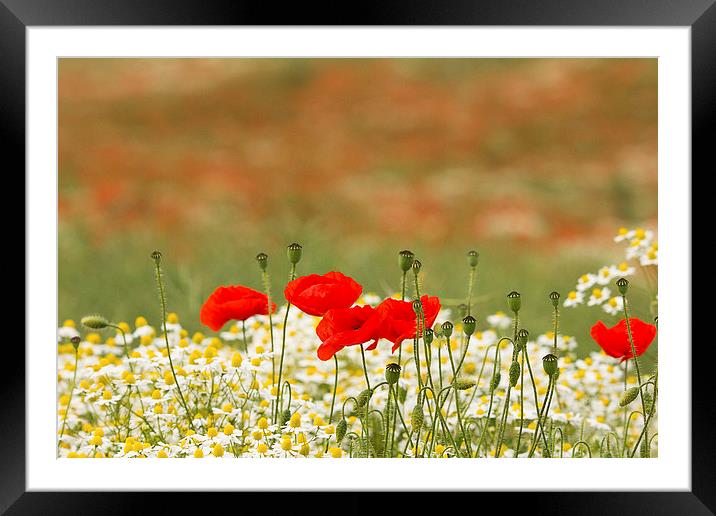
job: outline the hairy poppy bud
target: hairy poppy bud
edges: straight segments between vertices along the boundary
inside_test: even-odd
[[[366,405],[371,395],[371,391],[370,389],[366,389],[362,391],[361,391],[357,397],[356,398],[356,403],[359,408],[361,408]]]
[[[624,391],[619,403],[620,407],[624,407],[630,404],[636,399],[639,394],[639,387],[632,387]]]
[[[262,252],[262,253],[257,254],[256,259],[261,270],[265,271],[267,268],[268,255],[267,254]]]
[[[424,421],[424,414],[422,404],[418,402],[415,406],[411,414],[411,424],[414,432],[419,431]]]
[[[385,378],[387,383],[391,385],[395,384],[400,380],[401,366],[396,363],[390,363],[386,365],[385,372]]]
[[[468,265],[472,268],[476,267],[478,264],[479,258],[479,254],[476,250],[472,250],[467,253],[467,255]]]
[[[493,391],[497,389],[501,380],[501,372],[497,370],[491,379],[490,384],[490,391]]]
[[[507,296],[508,300],[508,304],[511,310],[516,313],[520,310],[521,306],[521,298],[520,294],[516,291],[511,291]]]
[[[430,345],[432,343],[434,334],[433,330],[429,328],[426,328],[423,332],[423,338],[426,344]]]
[[[650,456],[650,448],[648,440],[649,439],[643,438],[641,443],[640,446],[640,457],[643,458],[649,458]]]
[[[548,376],[552,376],[557,372],[558,368],[558,358],[552,354],[548,354],[543,357],[543,367],[544,371]]]
[[[281,412],[279,422],[279,427],[283,426],[290,421],[292,415],[290,409],[286,409]]]
[[[453,325],[450,321],[445,321],[442,325],[442,332],[445,337],[449,338],[452,334],[454,326]]]
[[[413,260],[411,267],[416,275],[420,270],[422,266],[422,264],[419,260],[415,259],[416,260]]]
[[[95,314],[86,316],[81,319],[81,324],[91,329],[101,329],[106,328],[109,324],[108,320],[102,316],[97,314]]]
[[[652,412],[653,408],[653,396],[648,392],[643,392],[643,397],[646,413],[648,415]]]
[[[520,375],[521,370],[520,365],[515,359],[511,364],[509,370],[509,381],[511,386],[513,387],[516,385]]]
[[[440,337],[443,335],[441,326],[439,323],[435,323],[435,324],[433,327],[433,332],[435,336]]]
[[[559,302],[560,296],[559,292],[554,291],[549,294],[549,298],[551,301],[554,307],[557,307]]]
[[[475,386],[477,384],[474,380],[462,378],[458,378],[453,382],[456,389],[461,390],[466,390],[471,388]]]
[[[617,279],[616,284],[621,295],[626,295],[628,291],[629,284],[628,280],[622,277],[622,278]]]
[[[469,315],[463,318],[463,331],[467,336],[471,336],[475,332],[476,326],[476,319]]]
[[[525,329],[520,329],[517,334],[516,345],[517,349],[521,351],[525,348],[527,341],[529,337],[529,332]]]
[[[413,263],[414,257],[414,253],[409,250],[403,250],[399,252],[399,266],[403,272],[407,272],[411,267]]]
[[[341,419],[337,425],[336,428],[336,440],[339,445],[340,445],[347,432],[347,423],[345,419]]]
[[[79,336],[75,336],[70,339],[70,340],[76,352],[78,349],[79,345],[81,342],[81,340]]]
[[[287,254],[289,262],[294,265],[298,263],[301,259],[302,255],[302,246],[297,243],[291,243],[287,248]]]

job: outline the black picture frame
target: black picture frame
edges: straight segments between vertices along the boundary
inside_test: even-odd
[[[507,0],[487,2],[471,1],[408,1],[363,5],[351,12],[349,23],[340,2],[329,5],[225,1],[203,2],[183,0],[0,0],[0,124],[5,161],[10,157],[18,170],[25,167],[25,114],[26,28],[33,26],[143,25],[444,25],[651,26],[682,26],[691,28],[692,130],[692,169],[706,168],[716,137],[716,0]],[[692,490],[688,492],[628,492],[510,493],[510,505],[532,514],[714,514],[716,510],[716,440],[709,424],[714,419],[715,405],[708,385],[710,361],[697,359],[692,362]],[[24,356],[9,375],[5,371],[0,388],[0,512],[10,514],[114,514],[143,511],[137,503],[136,495],[126,493],[26,492],[25,479],[25,374]],[[181,508],[187,499],[176,493],[162,498],[163,511]],[[485,509],[486,497],[501,497],[507,494],[480,494],[479,505]],[[680,346],[692,345],[689,335],[686,341],[673,344]],[[682,170],[675,173],[696,175],[691,171]],[[342,505],[351,506],[350,499],[344,498]]]

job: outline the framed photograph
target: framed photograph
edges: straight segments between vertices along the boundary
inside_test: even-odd
[[[498,498],[510,490],[530,512],[712,514],[715,507],[708,358],[691,339],[691,176],[716,136],[710,116],[716,89],[716,9],[711,1],[593,4],[539,3],[414,5],[362,14],[348,26],[334,14],[244,9],[239,5],[65,3],[1,0],[2,115],[9,155],[16,155],[26,177],[25,353],[8,351],[2,395],[0,510],[12,514],[127,512],[137,504],[125,491],[164,491],[178,508],[182,491],[345,491],[359,505],[364,491],[482,491]]]

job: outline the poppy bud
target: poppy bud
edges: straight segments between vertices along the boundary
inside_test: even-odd
[[[493,391],[497,389],[501,380],[501,372],[497,370],[491,379],[490,384],[490,391]]]
[[[549,294],[549,298],[551,301],[554,307],[557,307],[559,302],[560,296],[559,292],[554,291]]]
[[[467,254],[468,265],[472,268],[476,267],[478,264],[479,257],[479,253],[474,250],[470,250]]]
[[[516,313],[520,310],[521,306],[521,298],[520,294],[516,291],[511,291],[507,296],[508,300],[508,304],[511,310]]]
[[[558,368],[558,358],[552,354],[548,354],[543,357],[543,367],[544,371],[548,376],[552,376],[557,372]]]
[[[652,412],[653,406],[652,407],[653,402],[653,398],[650,392],[643,392],[643,397],[646,413],[648,415]]]
[[[414,253],[409,250],[403,250],[399,252],[399,266],[403,272],[407,272],[411,267],[413,263],[414,257]]]
[[[268,256],[267,254],[262,252],[262,253],[257,254],[256,259],[261,270],[265,271],[267,268],[267,264]]]
[[[155,250],[151,253],[151,257],[155,262],[159,262],[160,261],[162,257],[162,253],[160,251],[156,250]]]
[[[290,409],[286,409],[281,412],[279,422],[279,427],[281,427],[285,425],[291,418],[291,413]]]
[[[628,405],[636,399],[639,393],[639,387],[631,387],[624,392],[620,400],[619,405],[620,407],[624,407]]]
[[[641,443],[640,446],[640,457],[643,458],[649,458],[650,456],[650,448],[648,440],[649,439],[643,438]]]
[[[517,334],[516,345],[517,349],[522,350],[525,348],[529,336],[529,332],[525,329],[520,329]]]
[[[385,372],[385,378],[387,383],[391,385],[395,384],[400,380],[401,366],[396,363],[390,363],[386,365]]]
[[[511,364],[509,370],[509,381],[511,386],[514,387],[517,383],[521,372],[520,365],[515,359]]]
[[[81,340],[79,336],[75,336],[70,339],[70,340],[76,352],[78,349],[79,345],[81,342]]]
[[[435,336],[440,337],[443,335],[441,326],[439,323],[435,323],[435,324],[433,327],[433,332]]]
[[[340,445],[347,432],[347,423],[345,419],[341,419],[341,421],[337,424],[336,429],[336,440],[339,445]]]
[[[359,408],[361,408],[366,405],[371,395],[371,391],[370,389],[366,389],[362,391],[361,391],[357,397],[356,399],[356,403]]]
[[[422,304],[420,300],[418,299],[417,299],[412,302],[413,311],[414,309],[415,313],[419,315],[421,312]]]
[[[423,338],[426,344],[430,345],[431,344],[433,340],[434,334],[433,330],[429,328],[426,328],[423,332]]]
[[[424,414],[422,404],[418,402],[415,406],[411,414],[411,424],[414,432],[419,431],[424,421]]]
[[[626,295],[628,291],[629,284],[628,280],[622,277],[622,278],[617,279],[616,284],[621,295]]]
[[[109,321],[101,315],[96,314],[86,316],[81,319],[81,324],[91,329],[103,329],[109,325]]]
[[[476,382],[473,380],[461,378],[458,378],[453,382],[456,389],[461,390],[466,390],[471,388],[475,386]]]
[[[476,319],[469,315],[463,318],[463,331],[467,336],[471,336],[475,332],[476,326]]]
[[[302,255],[302,246],[297,243],[291,243],[287,248],[287,254],[289,262],[294,265],[298,263],[301,259]]]
[[[449,338],[452,334],[454,326],[453,325],[450,321],[445,321],[442,325],[442,332],[445,337]]]
[[[412,268],[414,273],[417,274],[420,270],[422,266],[422,264],[419,260],[415,259],[415,261],[414,259],[411,266]]]

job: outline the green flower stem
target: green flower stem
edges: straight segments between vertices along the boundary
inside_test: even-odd
[[[58,454],[59,455],[60,446],[63,438],[66,426],[67,417],[68,417],[74,392],[76,385],[76,380],[78,365],[78,352],[79,346],[75,350],[75,365],[73,375],[72,385],[68,402],[66,410],[63,418],[63,422],[57,446]]]
[[[335,372],[333,394],[331,404],[329,419],[328,424],[331,425],[334,412],[334,407],[336,398],[338,378],[339,366],[338,360],[336,354],[334,354]],[[326,442],[326,447],[325,451],[327,452],[329,447],[330,437]]]
[[[487,433],[487,428],[492,410],[494,399],[494,395],[497,385],[493,390],[492,379],[490,381],[490,400],[487,415],[485,419],[485,424],[479,440],[478,445],[473,457],[479,457],[479,453]],[[503,340],[510,340],[504,337],[499,340],[495,346],[495,358],[493,364],[493,371],[492,378],[495,377],[499,360],[499,348]]]
[[[524,425],[524,376],[525,352],[523,351],[521,355],[520,374],[520,424],[516,448],[515,453],[515,458],[518,458],[520,449],[521,441]]]
[[[625,316],[628,337],[632,353],[636,371],[641,404],[642,406],[642,415],[645,428],[647,419],[646,406],[643,391],[639,364],[631,330],[631,328],[627,306],[627,299],[625,293],[622,296],[623,305],[623,309]],[[645,435],[648,440],[648,434],[645,434]]]
[[[628,426],[629,410],[628,406],[624,406],[624,424],[623,441],[621,457],[626,453],[627,446],[628,432]],[[628,367],[629,361],[625,359],[624,364],[624,377],[623,388],[625,392],[627,389],[627,383]]]
[[[447,337],[447,347],[450,361],[453,373],[453,380],[452,385],[454,393],[458,422],[458,423],[468,455],[471,455],[471,447],[463,423],[461,414],[459,390],[457,389],[456,384],[458,377],[458,373],[453,358],[449,337]]]
[[[467,315],[471,315],[472,302],[474,283],[475,283],[476,267],[470,267],[469,281],[468,286],[467,314]]]
[[[287,322],[291,306],[291,302],[287,302],[285,315],[284,317],[282,331],[282,339],[281,352],[279,366],[279,372],[277,385],[279,386],[278,396],[276,406],[276,412],[274,416],[274,422],[278,422],[278,418],[281,404],[281,399],[282,395],[280,386],[281,386],[282,375],[286,340],[287,326]],[[292,263],[288,281],[293,281],[295,278],[296,264]]]
[[[546,420],[546,415],[549,409],[553,395],[553,393],[556,389],[556,383],[552,375],[549,378],[548,388],[543,401],[541,410],[538,408],[538,417],[537,426],[528,458],[532,457],[536,449],[538,440],[539,442],[540,432],[544,441],[545,453],[549,457],[549,447],[546,438],[546,432],[544,428],[544,424]]]
[[[161,277],[162,275],[160,263],[160,259],[155,259],[155,267],[156,279],[159,291],[162,313],[162,319],[164,338],[171,371],[179,394],[180,400],[186,412],[190,428],[194,431],[196,430],[193,424],[193,416],[190,411],[182,392],[173,364],[166,325],[166,297],[163,283]]]

